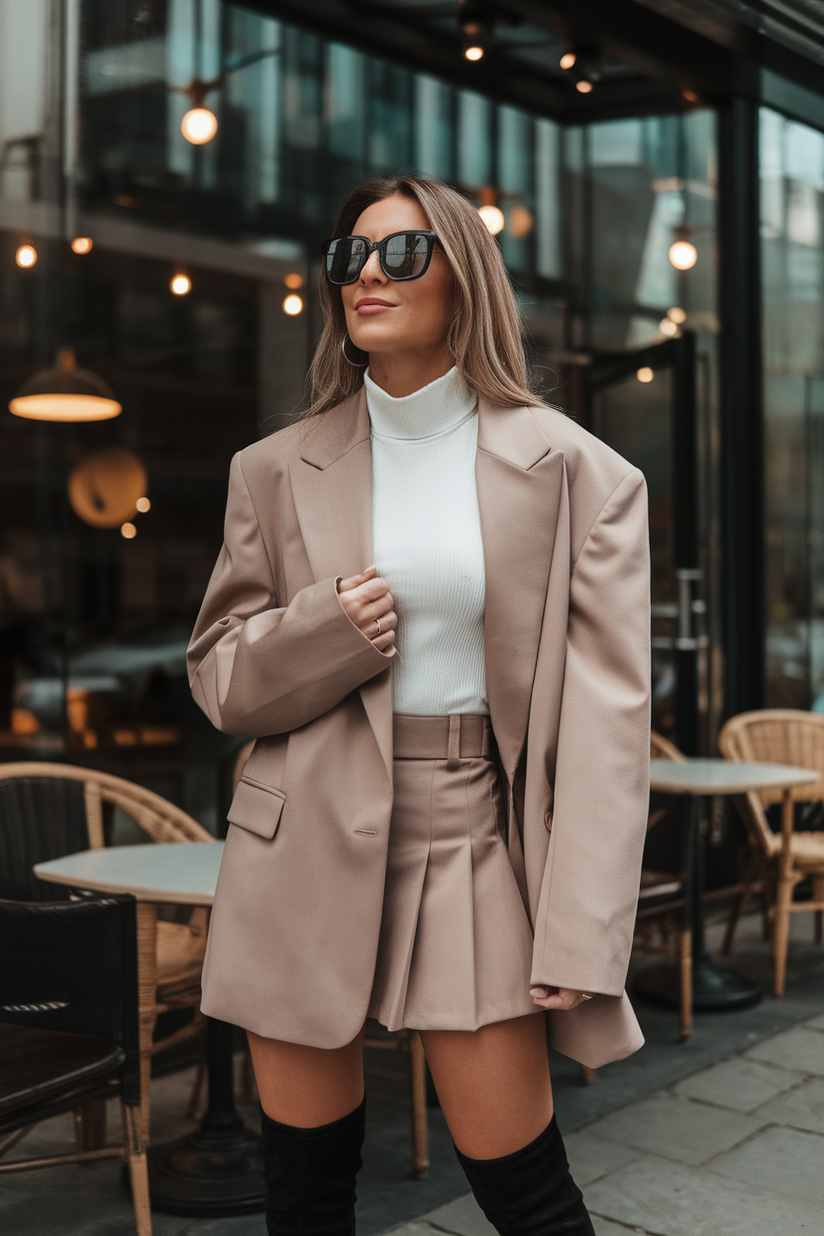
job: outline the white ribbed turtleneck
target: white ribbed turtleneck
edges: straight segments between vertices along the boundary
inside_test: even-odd
[[[477,399],[453,367],[447,374],[405,398],[392,398],[366,374],[364,379],[371,426],[373,497],[372,501],[374,562],[393,593],[398,619],[397,644],[399,655],[392,667],[393,711],[421,716],[488,712],[484,663],[484,618],[485,582],[482,541],[475,478],[477,434]]]

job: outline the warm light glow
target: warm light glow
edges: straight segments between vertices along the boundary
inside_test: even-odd
[[[27,709],[16,707],[11,711],[11,729],[13,734],[23,736],[37,734],[40,730],[40,724],[35,714]]]
[[[130,522],[126,522],[121,525],[121,535],[126,539],[133,539],[138,534],[135,525]]]
[[[303,285],[304,281],[303,276],[297,272],[293,272],[286,275],[284,279],[284,283],[287,288],[294,290],[300,289]]]
[[[519,239],[529,234],[532,229],[534,221],[532,214],[523,204],[516,203],[511,208],[509,215],[509,230],[512,236]]]
[[[93,242],[91,238],[87,237],[77,237],[72,240],[71,245],[72,250],[77,254],[82,255],[88,254],[93,249]]]
[[[121,404],[113,399],[83,394],[49,394],[45,393],[18,397],[11,400],[8,409],[15,415],[27,419],[67,423],[105,420],[118,416],[122,410]]]
[[[676,323],[669,318],[667,316],[659,322],[659,332],[669,338],[675,337],[678,333],[678,327]]]
[[[300,296],[295,294],[291,294],[284,299],[282,307],[284,312],[290,316],[295,316],[301,313],[303,309],[303,302]]]
[[[678,325],[683,324],[685,321],[687,316],[686,312],[682,307],[674,306],[667,310],[667,318]]]
[[[560,58],[560,67],[565,70],[570,70],[575,64],[577,58],[575,52],[567,52]]]
[[[137,512],[146,513],[151,509],[151,503],[147,496],[137,498],[136,505]]]
[[[586,80],[579,80],[575,85],[577,91],[584,94],[592,92],[593,88],[593,84]]]
[[[643,383],[649,383],[653,380],[654,374],[653,370],[649,367],[641,367],[637,372],[636,376],[639,381]]]
[[[495,205],[488,204],[480,207],[478,212],[481,219],[489,232],[494,236],[503,230],[505,223],[503,212]]]
[[[673,243],[669,250],[669,259],[671,263],[676,269],[683,270],[687,270],[693,267],[697,260],[697,251],[695,246],[690,241],[680,240]]]
[[[466,59],[475,62],[483,58],[484,50],[481,46],[470,46],[465,49],[464,54]]]
[[[188,294],[192,286],[191,281],[187,275],[178,272],[172,279],[170,285],[170,289],[175,295],[182,296]]]
[[[684,89],[681,93],[684,100],[691,103],[695,103],[699,102],[698,94],[689,89]]]
[[[30,268],[36,263],[38,255],[34,247],[27,244],[19,247],[16,252],[15,256],[16,264],[22,268]]]
[[[186,140],[195,145],[200,145],[210,142],[215,135],[218,127],[218,120],[212,111],[205,107],[195,107],[186,112],[181,121],[181,132]]]

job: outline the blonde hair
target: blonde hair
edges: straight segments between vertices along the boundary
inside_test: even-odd
[[[434,178],[403,175],[398,177],[372,180],[355,189],[343,203],[332,233],[333,238],[351,234],[361,213],[372,204],[397,195],[419,203],[449,263],[454,277],[455,313],[446,339],[459,373],[470,388],[499,406],[513,407],[542,404],[530,387],[520,325],[520,314],[500,251],[476,210],[460,193]],[[369,355],[357,349],[348,337],[340,289],[329,285],[322,269],[320,281],[320,302],[325,322],[308,376],[309,396],[302,417],[316,416],[331,409],[360,389]],[[349,360],[342,353],[345,342]]]

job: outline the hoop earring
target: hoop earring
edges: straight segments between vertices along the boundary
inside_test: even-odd
[[[349,338],[348,334],[345,334],[341,341],[341,349],[345,360],[354,367],[361,367],[365,362],[353,361],[347,356],[345,349],[346,342]]]

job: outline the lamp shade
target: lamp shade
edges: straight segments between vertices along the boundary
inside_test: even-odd
[[[9,409],[14,415],[28,419],[70,423],[110,419],[119,415],[122,407],[107,384],[94,373],[77,367],[73,351],[66,347],[58,350],[56,365],[53,369],[38,372],[25,382],[16,396],[10,401]]]

